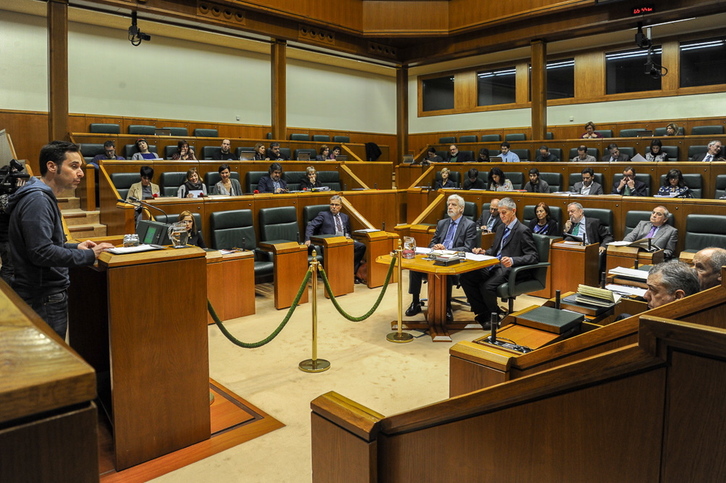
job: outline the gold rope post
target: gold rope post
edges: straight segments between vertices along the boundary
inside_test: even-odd
[[[402,343],[411,342],[413,338],[412,334],[402,332],[403,324],[402,320],[403,308],[403,297],[402,286],[403,282],[402,273],[402,243],[400,238],[398,241],[398,248],[396,251],[397,266],[398,282],[398,311],[397,331],[389,333],[386,338],[389,342]]]
[[[303,361],[299,363],[299,369],[305,372],[314,373],[324,372],[330,368],[330,362],[324,359],[317,359],[317,275],[319,263],[317,259],[317,252],[313,249],[312,256],[312,260],[310,266],[312,285],[312,293],[311,295],[312,301],[311,305],[312,309],[312,358]]]

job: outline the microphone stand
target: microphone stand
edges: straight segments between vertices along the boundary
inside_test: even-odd
[[[167,223],[169,223],[169,216],[164,210],[160,208],[133,197],[128,198],[133,202],[140,204],[140,205],[148,208],[152,208],[159,211],[160,212],[164,215],[165,215],[167,219]]]

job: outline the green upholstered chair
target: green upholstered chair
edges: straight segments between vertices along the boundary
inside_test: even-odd
[[[104,144],[97,144],[85,143],[80,145],[81,149],[81,153],[86,163],[90,162],[96,155],[105,153]]]
[[[300,242],[301,238],[295,207],[291,206],[286,206],[260,209],[258,213],[260,237],[261,241],[272,243],[278,243],[294,241]]]
[[[604,138],[612,138],[613,136],[613,131],[611,130],[595,130],[595,132],[599,134]]]
[[[199,137],[219,137],[218,131],[217,129],[203,128],[196,128],[194,131],[194,136]]]
[[[163,172],[159,177],[159,182],[160,190],[163,196],[172,197],[177,196],[178,189],[186,180],[186,172]]]
[[[300,148],[302,149],[296,149],[294,152],[294,157],[293,155],[294,160],[299,160],[299,158],[300,154],[304,154],[305,153],[309,154],[310,160],[314,161],[317,155],[317,151],[318,150],[314,149]]]
[[[696,252],[704,248],[713,246],[722,247],[726,247],[726,216],[697,214],[689,214],[686,218],[686,229],[684,243],[684,252]]]
[[[473,143],[478,142],[478,136],[476,135],[462,135],[464,136],[460,136],[459,141],[461,143]]]
[[[338,171],[317,171],[318,179],[322,185],[328,187],[334,191],[340,191],[343,189],[339,173]]]
[[[218,171],[209,171],[204,174],[204,182],[207,187],[208,193],[212,194],[214,186],[222,179]],[[229,173],[231,178],[240,181],[240,176],[239,172],[233,171]]]
[[[169,130],[172,136],[188,137],[188,129],[185,127],[165,127],[162,129],[166,129]]]
[[[94,133],[120,134],[120,125],[112,123],[91,123],[89,127],[89,132]]]
[[[504,172],[506,178],[510,180],[512,184],[514,189],[522,189],[524,185],[524,176],[522,172]]]
[[[213,160],[215,155],[221,152],[221,147],[217,146],[202,146],[201,156],[197,155],[198,159],[209,160]],[[239,156],[236,157],[239,158]]]
[[[526,140],[526,134],[524,133],[510,133],[505,135],[505,141],[522,141]]]
[[[559,161],[568,161],[562,159],[562,149],[560,148],[550,148],[549,150],[551,154],[555,156]],[[535,158],[536,160],[536,155]]]
[[[666,128],[664,127],[659,127],[661,128],[656,128],[654,131],[654,136],[665,136],[666,134]],[[683,127],[679,127],[678,130],[677,135],[684,135],[685,131]]]
[[[236,156],[238,159],[242,159],[241,158],[242,153],[246,153],[250,154],[250,158],[254,157],[254,147],[237,147],[235,151]]]
[[[623,129],[619,131],[619,137],[637,137],[638,133],[646,131],[646,129],[642,128],[635,128],[633,129]]]
[[[338,143],[350,143],[350,137],[348,136],[333,136],[333,142]]]
[[[721,174],[716,176],[715,193],[715,199],[719,199],[726,196],[726,174]]]
[[[316,134],[311,137],[313,138],[312,140],[316,142],[330,142],[331,140],[330,136],[328,135],[322,135]]]
[[[120,198],[125,200],[128,195],[128,191],[133,184],[141,181],[140,175],[137,171],[132,173],[111,173],[110,177],[112,183],[116,189],[118,193]]]
[[[521,149],[517,148],[519,149],[512,149],[511,151],[518,155],[521,161],[527,161],[531,159],[530,156],[530,150],[528,149]]]
[[[499,134],[486,134],[481,136],[481,141],[484,142],[500,142],[501,140],[501,135]]]
[[[450,136],[446,137],[443,137],[439,138],[439,144],[447,144],[456,143],[456,137],[454,136]]]
[[[129,125],[128,130],[128,134],[148,136],[151,135],[155,135],[156,130],[156,126],[150,125]]]
[[[694,135],[722,135],[724,132],[724,125],[704,125],[702,126],[693,126],[691,134]]]
[[[632,158],[635,154],[635,149],[632,147],[620,147],[618,148],[620,152],[620,153],[625,154],[630,158]]]
[[[694,156],[698,155],[699,154],[707,152],[709,146],[705,145],[690,145],[688,151],[688,160],[692,160]]]
[[[685,184],[691,191],[694,198],[702,198],[703,184],[702,179],[702,175],[699,173],[683,173],[683,177]],[[666,173],[660,176],[660,185],[658,186],[663,186],[666,177]]]
[[[310,136],[309,134],[301,133],[294,133],[290,135],[290,140],[301,141],[310,141]]]
[[[534,239],[539,258],[539,262],[531,265],[524,265],[512,268],[510,272],[508,280],[497,288],[497,297],[508,302],[508,313],[514,312],[514,300],[520,295],[544,289],[546,285],[546,276],[549,265],[549,256],[550,244],[553,238],[546,236],[533,234]]]
[[[258,183],[261,178],[268,175],[268,171],[249,171],[246,175],[244,187],[246,193],[253,193],[257,188]]]
[[[548,183],[549,187],[549,192],[563,191],[562,182],[562,174],[554,172],[540,172],[540,178]]]
[[[678,146],[662,146],[661,149],[663,152],[667,153],[669,162],[670,161],[675,161],[679,160],[679,150]]]

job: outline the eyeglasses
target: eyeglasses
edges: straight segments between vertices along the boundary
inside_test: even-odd
[[[654,211],[653,210],[652,215],[662,216],[664,217],[666,216],[665,214],[661,212]]]

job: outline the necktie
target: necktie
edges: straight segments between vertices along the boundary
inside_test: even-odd
[[[653,226],[650,230],[646,237],[647,238],[653,238],[658,228],[659,227]]]
[[[455,234],[456,230],[457,223],[452,221],[450,224],[447,234],[443,243],[446,249],[451,249],[452,247]]]
[[[576,236],[578,236],[579,232],[580,224],[576,224],[573,230],[572,234]]]
[[[712,155],[709,154],[704,158],[704,162],[708,162],[712,160]]]
[[[336,234],[342,234],[343,232],[342,223],[339,215],[336,215],[335,218],[336,230]]]
[[[499,248],[497,255],[497,257],[500,257],[502,251],[507,239],[508,239],[511,229],[508,227],[506,227]]]
[[[623,193],[624,195],[629,196],[631,193],[630,187],[626,184]]]
[[[495,221],[495,218],[492,216],[491,215],[487,224],[487,229],[488,231],[492,231],[492,228]]]

